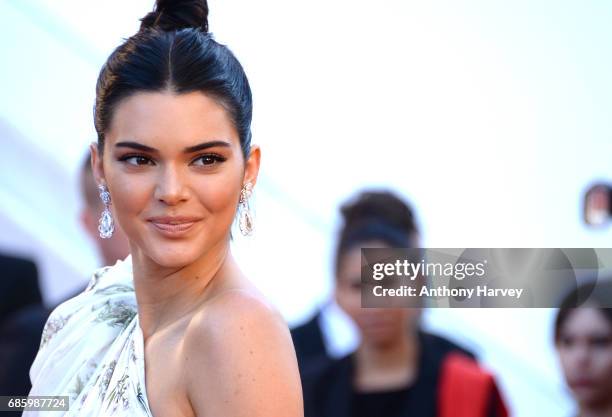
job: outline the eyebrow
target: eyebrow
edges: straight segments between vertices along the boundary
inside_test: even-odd
[[[230,147],[231,145],[229,142],[221,140],[215,140],[211,141],[205,142],[192,146],[183,149],[183,153],[192,153],[209,148],[218,146],[225,147]],[[120,148],[128,148],[135,149],[148,152],[158,152],[158,150],[154,148],[135,142],[127,141],[122,142],[115,143],[115,147]]]

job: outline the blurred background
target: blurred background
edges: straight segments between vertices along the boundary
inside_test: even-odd
[[[291,325],[304,321],[329,295],[333,280],[332,259],[340,202],[362,188],[381,187],[399,192],[415,207],[424,247],[610,247],[612,236],[609,228],[590,228],[584,225],[582,199],[588,184],[612,178],[612,55],[610,51],[612,3],[604,1],[409,1],[315,0],[305,3],[278,1],[210,0],[210,28],[219,42],[229,45],[245,68],[254,93],[253,141],[262,146],[262,170],[254,195],[256,233],[248,239],[235,233],[234,251],[244,269],[279,308]],[[5,0],[0,2],[0,228],[0,251],[33,259],[38,267],[44,303],[51,306],[83,287],[101,261],[78,221],[82,200],[79,194],[79,169],[88,144],[96,139],[92,116],[97,74],[108,55],[122,40],[138,31],[139,19],[152,9],[153,0],[87,2],[72,0]],[[568,416],[573,406],[561,378],[552,343],[552,309],[468,310],[433,309],[425,312],[425,326],[472,349],[496,375],[514,416]]]

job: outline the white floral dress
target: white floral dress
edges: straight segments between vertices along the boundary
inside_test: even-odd
[[[114,266],[101,268],[95,272],[88,286],[84,292],[58,306],[51,314],[44,328],[40,348],[30,370],[32,389],[29,395],[60,395],[69,397],[69,411],[25,411],[23,417],[44,415],[60,417],[79,416],[141,416],[152,417],[147,400],[145,384],[143,337],[138,318],[130,255],[123,261],[118,261]]]

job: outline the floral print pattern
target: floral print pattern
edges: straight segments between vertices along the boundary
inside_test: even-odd
[[[68,417],[79,416],[125,416],[152,417],[146,394],[144,366],[144,344],[138,318],[131,267],[131,256],[122,261],[118,261],[114,266],[101,268],[94,273],[85,291],[77,296],[63,303],[52,312],[44,328],[39,351],[30,370],[32,389],[28,395],[60,395],[69,397],[69,410],[64,412],[24,411],[23,416],[27,417],[45,415]]]

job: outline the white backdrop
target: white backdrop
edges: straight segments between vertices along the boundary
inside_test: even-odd
[[[581,224],[579,201],[586,185],[594,179],[610,179],[612,172],[608,160],[612,152],[612,55],[610,51],[612,4],[605,1],[466,0],[412,1],[313,0],[308,2],[275,1],[211,0],[210,26],[218,41],[229,45],[245,67],[254,92],[254,140],[263,147],[261,179],[255,191],[257,233],[249,240],[238,238],[234,249],[245,270],[279,307],[291,324],[303,320],[330,291],[333,238],[338,225],[337,206],[347,197],[368,185],[396,189],[416,206],[425,245],[429,247],[608,247],[612,241],[610,230],[590,231]],[[153,1],[0,0],[0,249],[30,256],[39,261],[46,301],[51,305],[83,284],[98,262],[92,247],[77,224],[78,199],[76,174],[88,143],[95,139],[92,117],[95,79],[109,51],[138,29],[138,19],[151,9]],[[468,345],[498,374],[515,416],[571,416],[572,406],[561,382],[551,344],[551,310],[435,310],[425,316],[426,325]]]

